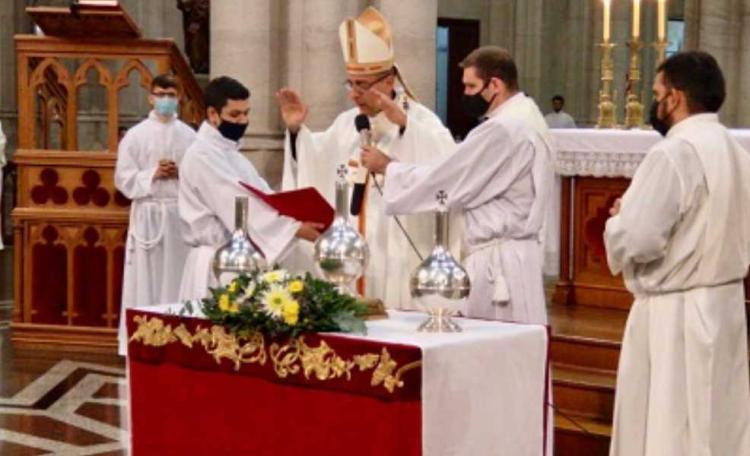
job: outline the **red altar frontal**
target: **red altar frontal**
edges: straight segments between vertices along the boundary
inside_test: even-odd
[[[132,447],[133,455],[172,454],[331,455],[416,455],[439,454],[429,442],[436,442],[441,448],[454,444],[455,454],[542,454],[547,343],[546,329],[540,326],[480,322],[473,336],[462,335],[447,345],[431,335],[416,336],[416,344],[399,343],[413,334],[420,315],[399,316],[371,325],[368,338],[317,333],[290,340],[270,340],[259,335],[240,340],[204,319],[183,317],[154,311],[128,310],[128,317]],[[493,404],[495,415],[508,415],[508,421],[518,421],[519,432],[503,432],[503,419],[497,419],[497,437],[477,438],[461,429],[462,414],[467,422],[483,418],[482,400],[463,397],[456,401],[456,383],[466,382],[464,374],[451,373],[462,353],[450,353],[470,341],[490,338],[495,329],[505,341],[496,345],[520,354],[497,357],[497,368],[503,370],[514,365],[517,373],[497,381],[497,387],[487,391],[487,404]],[[466,388],[491,386],[480,377],[479,383],[465,384]],[[393,337],[380,337],[386,325]],[[445,375],[435,375],[435,369],[446,369]],[[465,410],[466,403],[479,405]],[[488,361],[477,355],[479,364]],[[423,381],[428,374],[433,381]]]

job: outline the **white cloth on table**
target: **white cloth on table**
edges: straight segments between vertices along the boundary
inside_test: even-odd
[[[334,186],[338,166],[360,158],[361,150],[360,136],[355,127],[355,117],[361,113],[357,107],[340,114],[326,131],[313,133],[304,125],[296,135],[296,160],[292,155],[291,137],[288,131],[285,139],[284,168],[282,190],[288,190],[313,186],[334,206]],[[382,299],[387,306],[395,308],[413,308],[406,278],[421,262],[393,217],[387,217],[383,210],[383,200],[371,177],[366,199],[363,203],[365,215],[365,235],[370,251],[370,260],[365,275],[365,296]],[[382,113],[370,119],[374,145],[398,161],[409,163],[429,163],[451,154],[456,147],[450,132],[442,124],[437,116],[424,106],[400,93],[395,98],[400,107],[406,105],[407,125],[402,136],[398,126],[388,121]],[[401,216],[401,222],[422,256],[427,256],[433,245],[433,216],[428,214]],[[460,248],[460,217],[451,217],[451,250],[457,255]],[[351,217],[351,222],[356,228],[359,224],[359,217]],[[312,256],[311,249],[307,248],[307,255]]]
[[[389,310],[389,319],[367,321],[367,336],[340,334],[348,337],[388,343],[416,346],[422,350],[422,434],[423,456],[539,456],[543,455],[545,386],[548,351],[548,334],[545,326],[464,319],[455,319],[464,328],[462,333],[436,334],[416,332],[416,328],[427,316],[421,313]],[[162,313],[178,313],[180,305],[165,305],[143,310]]]
[[[608,220],[605,232],[608,265],[614,273],[623,272],[626,286],[637,297],[628,318],[618,372],[611,452],[612,456],[659,455],[750,455],[750,379],[748,373],[747,331],[743,281],[750,263],[750,155],[719,122],[716,114],[693,115],[672,127],[667,137],[649,151],[622,199],[620,213]]]
[[[119,145],[114,179],[116,188],[124,195],[132,200],[125,257],[119,331],[119,353],[125,356],[127,348],[125,321],[125,309],[133,307],[139,307],[177,300],[184,260],[187,254],[187,247],[182,239],[177,210],[177,196],[178,184],[176,179],[153,179],[161,159],[173,160],[179,166],[185,152],[195,138],[195,131],[174,116],[167,121],[162,121],[152,111],[147,118],[129,130]]]

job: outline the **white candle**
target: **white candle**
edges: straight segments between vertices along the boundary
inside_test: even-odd
[[[603,41],[607,44],[610,40],[610,6],[611,0],[603,0],[604,7],[603,12]]]
[[[662,42],[665,38],[666,30],[666,0],[658,0],[658,40]]]
[[[640,34],[640,10],[641,0],[633,0],[633,10],[632,31],[632,35],[635,42],[638,39]]]

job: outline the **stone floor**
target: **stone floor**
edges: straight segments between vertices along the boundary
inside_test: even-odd
[[[52,454],[59,455],[127,455],[127,406],[124,362],[116,356],[98,356],[41,351],[14,351],[10,344],[8,322],[11,313],[12,295],[10,270],[12,251],[0,251],[0,455],[4,456]]]

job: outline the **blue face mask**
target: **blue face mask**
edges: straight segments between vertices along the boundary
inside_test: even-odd
[[[154,108],[157,113],[162,116],[171,116],[177,113],[178,101],[175,97],[165,97],[158,97],[155,99]]]

